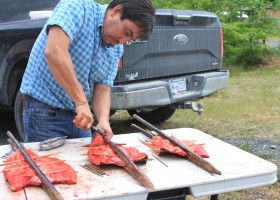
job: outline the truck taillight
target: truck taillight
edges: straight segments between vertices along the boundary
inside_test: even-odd
[[[121,57],[118,64],[118,70],[122,68],[122,59],[124,58]]]
[[[223,32],[221,28],[220,31],[220,56],[222,60],[223,56],[223,47],[224,49],[223,40]]]

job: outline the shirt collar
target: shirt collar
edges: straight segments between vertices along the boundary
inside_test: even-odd
[[[100,39],[101,43],[100,41],[102,47],[109,48],[114,46],[112,45],[108,45],[103,42],[102,34],[103,30],[103,26],[105,14],[108,7],[108,4],[104,4],[106,5],[101,5],[100,14],[98,20],[98,26],[100,33],[101,41]]]

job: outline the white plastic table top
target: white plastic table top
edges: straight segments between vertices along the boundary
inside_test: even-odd
[[[138,166],[150,179],[155,187],[155,191],[159,191],[180,188],[189,188],[190,193],[195,197],[217,194],[272,184],[277,181],[277,169],[276,165],[244,151],[211,136],[196,129],[186,128],[163,130],[168,135],[174,134],[178,139],[194,140],[199,143],[204,143],[205,148],[211,158],[206,159],[222,172],[222,175],[212,175],[182,157],[171,155],[159,157],[167,166],[155,159],[147,162],[147,164]],[[65,199],[120,199],[125,200],[127,199],[142,200],[146,199],[151,190],[141,186],[125,171],[121,168],[112,166],[106,166],[101,168],[109,175],[101,177],[79,166],[88,162],[87,149],[82,146],[90,143],[90,138],[67,140],[66,144],[61,147],[46,152],[38,151],[38,143],[27,143],[25,146],[32,149],[37,154],[42,155],[49,153],[62,152],[53,156],[64,160],[74,168],[77,173],[78,183],[74,185],[60,184],[55,185],[56,189],[60,192]],[[136,147],[141,151],[146,152],[150,158],[154,158],[151,154],[155,154],[150,148],[142,144],[139,140],[149,140],[147,137],[140,133],[114,135],[113,141]],[[24,191],[14,192],[10,190],[9,185],[2,174],[0,177],[0,187],[2,192],[0,199],[10,200],[17,199],[26,199]],[[37,199],[39,196],[41,200],[50,199],[42,187],[29,186],[25,188],[27,199]],[[10,150],[10,145],[4,145],[0,147],[1,156]],[[0,158],[0,163],[4,162]],[[4,167],[0,167],[1,172]]]

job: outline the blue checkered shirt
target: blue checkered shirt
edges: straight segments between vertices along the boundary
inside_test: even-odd
[[[117,65],[119,60],[123,53],[123,45],[116,45],[110,48],[103,43],[101,34],[103,23],[105,13],[108,5],[100,5],[91,0],[61,0],[56,7],[37,39],[33,47],[23,79],[20,91],[29,95],[53,107],[58,108],[74,110],[75,106],[73,102],[68,95],[56,81],[50,72],[44,54],[47,38],[48,28],[53,25],[57,25],[61,27],[68,36],[71,42],[69,50],[77,77],[83,88],[89,102],[93,94],[93,88],[95,83],[104,84],[112,87],[117,71]]]

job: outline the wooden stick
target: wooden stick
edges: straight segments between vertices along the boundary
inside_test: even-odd
[[[152,154],[152,156],[158,160],[160,162],[167,167],[169,166],[167,165],[156,156],[157,155]]]
[[[26,160],[30,165],[36,173],[40,180],[41,180],[43,187],[48,194],[50,196],[51,200],[63,200],[63,198],[62,196],[56,189],[53,185],[38,167],[30,157],[25,150],[24,146],[16,140],[16,139],[9,130],[7,133],[7,134],[10,139],[17,145],[20,150],[22,154]]]
[[[97,146],[92,146],[90,147],[85,147],[83,148],[93,149],[106,150],[108,150],[108,148],[104,148]],[[129,146],[132,147],[137,148],[142,146]]]
[[[138,139],[140,142],[149,147],[158,155],[163,154],[163,153],[166,154],[172,154],[172,153],[163,148],[156,148],[152,145],[153,144],[149,142],[145,142],[139,139]]]
[[[93,132],[96,132],[100,134],[103,138],[106,143],[109,144],[109,145],[114,152],[125,164],[124,168],[125,168],[126,171],[142,185],[150,189],[155,189],[154,185],[152,183],[149,179],[144,173],[140,171],[130,158],[114,143],[107,137],[105,133],[96,127],[94,126],[91,127],[91,128]]]
[[[104,150],[108,150],[108,148],[104,148],[99,146],[92,146],[88,147],[84,147],[84,148],[91,149],[95,149]]]
[[[131,126],[139,130],[146,136],[151,139],[151,138],[155,136],[155,134],[150,131],[144,129],[134,124],[131,124]]]
[[[192,162],[198,166],[202,168],[210,173],[221,175],[221,172],[215,168],[212,164],[205,160],[201,157],[190,150],[175,140],[168,136],[157,128],[146,121],[137,115],[135,114],[134,113],[133,118],[137,120],[146,126],[150,129],[154,131],[159,135],[170,141],[170,142],[179,147],[185,152],[187,153],[187,158]]]
[[[52,174],[62,172],[68,171],[66,170],[56,170],[58,171],[53,171],[48,173],[48,174]],[[23,175],[23,177],[32,177],[34,175]]]
[[[15,163],[18,162],[25,161],[25,159],[18,159],[20,160],[16,160],[9,162],[7,162],[0,164],[0,166],[2,166]],[[57,153],[48,154],[40,156],[36,156],[30,157],[33,159],[40,158],[48,156],[58,154],[62,152],[55,152]]]
[[[155,147],[151,144],[153,143],[148,143],[143,141],[139,139],[138,139],[141,143],[153,149]]]
[[[54,171],[47,173],[50,174],[58,173],[63,172],[67,170],[56,170],[58,171]]]
[[[8,171],[16,169],[26,168],[30,168],[30,165],[25,165],[27,166],[21,166],[12,168],[4,169],[2,170],[4,171]],[[54,161],[43,163],[42,163],[39,165],[37,165],[38,167],[43,165],[47,165],[59,162],[66,161],[64,160],[57,160],[59,161]]]
[[[92,155],[101,156],[115,157],[117,157],[117,155],[113,155],[103,154],[95,153],[91,153]]]
[[[99,145],[98,144],[93,146],[90,145],[92,144],[88,144],[80,146],[84,148],[94,147],[98,147]],[[116,145],[120,146],[124,146],[127,144],[125,143],[115,143]]]

